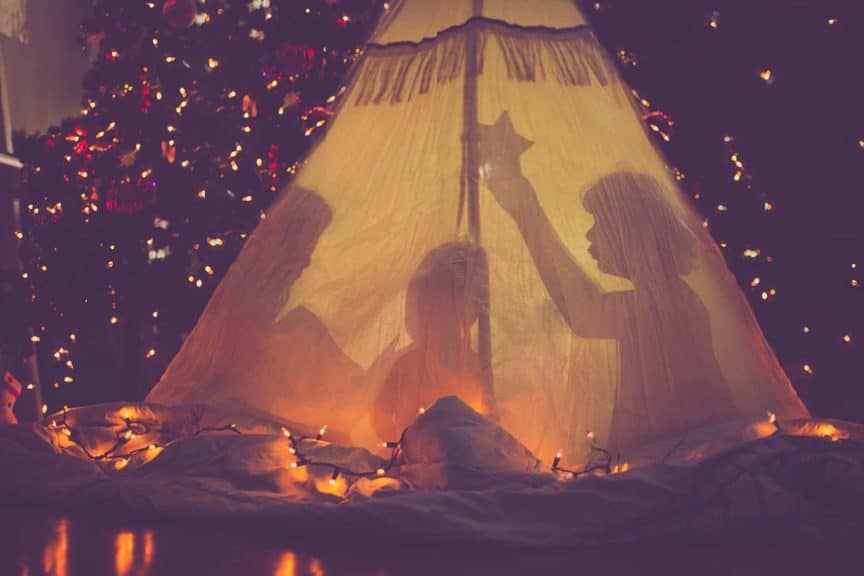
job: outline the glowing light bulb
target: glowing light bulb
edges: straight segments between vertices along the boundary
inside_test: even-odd
[[[714,11],[708,16],[707,23],[709,27],[715,30],[719,29],[719,17],[720,15],[718,11]]]

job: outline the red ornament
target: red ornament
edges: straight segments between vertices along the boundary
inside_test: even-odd
[[[171,27],[177,30],[183,30],[188,28],[194,23],[197,12],[196,0],[165,0],[162,10],[163,14]]]
[[[155,182],[149,178],[135,182],[124,182],[111,186],[107,191],[105,199],[105,209],[113,214],[134,215],[153,202],[155,195]]]
[[[314,68],[316,61],[316,52],[314,48],[307,46],[288,43],[284,43],[276,49],[276,59],[281,69],[290,76],[300,74],[304,74],[310,72]]]

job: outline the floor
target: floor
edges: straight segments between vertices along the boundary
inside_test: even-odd
[[[348,542],[312,542],[285,544],[278,525],[253,528],[227,525],[176,523],[142,523],[123,519],[64,517],[28,510],[0,508],[0,576],[151,576],[196,575],[287,576],[371,576],[475,574],[479,575],[619,573],[638,574],[793,574],[864,573],[864,555],[858,546],[772,546],[758,543],[758,537],[732,547],[715,543],[630,546],[609,546],[599,549],[521,551],[510,549],[468,547],[458,548],[389,546],[385,541],[376,546],[357,547]]]

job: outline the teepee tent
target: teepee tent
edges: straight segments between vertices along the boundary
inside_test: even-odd
[[[646,134],[631,95],[576,6],[569,0],[402,0],[391,5],[353,71],[332,126],[247,243],[174,361],[147,398],[152,402],[244,406],[293,422],[328,426],[361,446],[394,439],[419,411],[442,396],[453,395],[492,417],[543,458],[560,448],[582,453],[585,429],[592,429],[601,443],[624,452],[640,444],[676,437],[695,428],[772,411],[784,419],[808,415],[778,364],[723,259]]]

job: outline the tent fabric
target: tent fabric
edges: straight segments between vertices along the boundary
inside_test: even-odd
[[[441,32],[462,25],[473,17],[482,17],[520,27],[543,27],[551,29],[568,29],[584,25],[588,22],[571,0],[543,0],[539,2],[520,2],[516,0],[452,0],[448,1],[402,0],[395,3],[384,17],[371,39],[374,44],[389,45],[403,43],[415,43],[434,38]]]
[[[495,419],[541,459],[562,448],[575,457],[587,450],[584,433],[592,429],[600,443],[624,454],[641,444],[685,435],[696,428],[773,411],[786,420],[808,415],[779,365],[722,256],[648,136],[629,91],[578,10],[571,2],[502,0],[466,2],[404,0],[390,9],[352,75],[333,125],[247,243],[182,348],[147,400],[165,404],[243,405],[292,421],[329,426],[363,447],[392,439],[435,399],[452,394]]]

